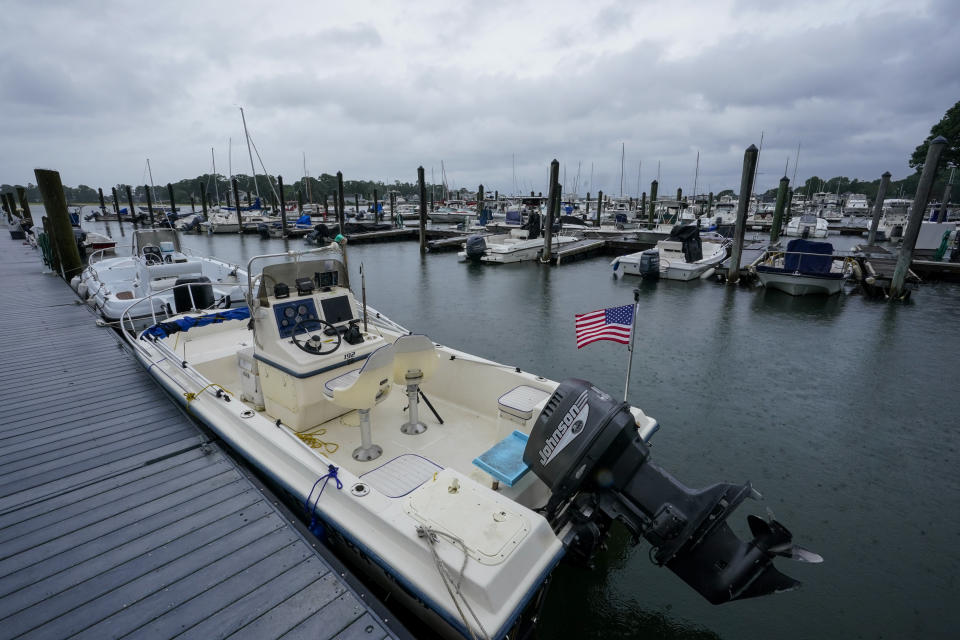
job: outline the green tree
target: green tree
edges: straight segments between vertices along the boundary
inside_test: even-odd
[[[909,166],[916,169],[918,173],[922,170],[923,166],[931,140],[937,136],[944,136],[947,140],[947,145],[941,159],[941,173],[945,173],[948,165],[960,166],[960,100],[954,105],[948,109],[942,119],[931,127],[930,134],[914,151],[909,162]]]

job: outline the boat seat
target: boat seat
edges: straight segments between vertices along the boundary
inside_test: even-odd
[[[532,418],[535,410],[538,410],[551,394],[544,390],[527,385],[520,385],[502,395],[498,400],[498,407],[501,413],[524,422]]]
[[[419,385],[435,374],[439,361],[435,346],[426,335],[413,334],[399,337],[393,344],[394,349],[393,378],[395,383],[405,385],[408,398],[408,421],[401,426],[401,433],[412,435],[423,433],[428,428],[418,419]]]
[[[494,477],[497,481],[502,482],[511,487],[529,471],[529,467],[523,460],[523,454],[529,436],[515,429],[513,432],[488,450],[473,460],[473,464]]]
[[[324,393],[327,398],[340,407],[357,410],[360,417],[361,445],[352,452],[353,459],[360,461],[368,461],[378,458],[382,453],[382,447],[372,443],[370,416],[370,410],[377,404],[386,398],[391,388],[391,378],[394,356],[394,349],[392,345],[386,345],[377,349],[371,353],[360,369],[350,371],[334,378],[324,385]]]

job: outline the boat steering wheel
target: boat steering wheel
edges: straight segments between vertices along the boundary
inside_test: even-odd
[[[342,340],[342,336],[333,324],[323,320],[310,319],[298,322],[295,326],[291,334],[291,338],[294,344],[300,349],[307,353],[314,355],[326,355],[335,352],[340,347]],[[334,330],[335,339],[335,343],[331,349],[324,350],[322,346],[325,335],[322,331],[309,335],[305,341],[301,342],[297,337],[300,333],[309,333],[308,325],[321,325],[321,328],[329,328]]]

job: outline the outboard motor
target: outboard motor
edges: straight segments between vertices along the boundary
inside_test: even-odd
[[[467,238],[465,249],[467,258],[473,260],[480,260],[486,251],[487,246],[483,235],[472,235]]]
[[[799,582],[774,568],[773,557],[780,556],[808,562],[822,562],[821,556],[793,545],[791,534],[780,522],[747,516],[753,538],[748,543],[740,539],[726,523],[727,516],[748,497],[760,497],[749,482],[741,485],[722,483],[702,489],[690,489],[650,460],[650,451],[640,436],[628,403],[619,401],[585,380],[567,379],[560,384],[535,421],[522,459],[552,491],[544,514],[570,554],[588,560],[600,549],[614,520],[620,520],[633,535],[635,544],[641,535],[652,544],[651,558],[657,565],[666,566],[713,604],[770,594],[799,587]]]
[[[657,280],[660,276],[660,257],[659,250],[653,248],[645,250],[641,253],[639,265],[639,275],[644,279]]]

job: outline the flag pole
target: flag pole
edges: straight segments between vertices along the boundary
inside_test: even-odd
[[[634,346],[637,319],[640,293],[640,289],[636,287],[633,291],[634,297],[634,304],[631,329],[630,342],[628,346],[629,356],[626,376],[624,398],[624,402],[628,401],[628,395],[630,383]]]

